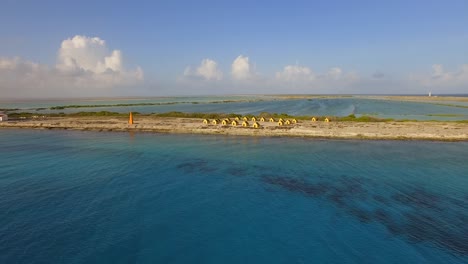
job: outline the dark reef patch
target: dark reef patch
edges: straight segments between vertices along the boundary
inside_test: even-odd
[[[248,174],[248,169],[247,169],[243,167],[230,167],[225,170],[227,174],[234,176],[239,177],[247,176]]]
[[[421,187],[395,186],[389,188],[385,185],[378,185],[370,179],[343,175],[332,177],[314,177],[318,182],[310,182],[302,178],[270,174],[261,175],[261,180],[271,186],[276,186],[288,191],[300,194],[315,199],[323,199],[350,215],[362,223],[375,223],[383,225],[390,234],[403,238],[411,243],[428,242],[439,248],[457,255],[468,256],[468,213],[466,209],[466,197],[462,196],[458,199],[441,194],[435,193]],[[359,204],[368,204],[371,200],[373,208],[365,209]]]
[[[319,196],[324,194],[327,190],[328,186],[323,184],[317,184],[309,183],[303,180],[289,177],[281,177],[265,175],[262,177],[262,181],[266,182],[266,183],[274,185],[279,186],[289,191],[302,193],[308,196]]]
[[[374,221],[372,213],[368,211],[355,207],[353,208],[349,208],[348,211],[350,214],[357,218],[360,222],[367,223]]]
[[[211,165],[208,161],[200,159],[196,159],[181,163],[176,166],[176,168],[182,170],[187,173],[193,173],[198,172],[207,173],[212,172],[217,170],[217,168],[216,167]]]
[[[440,198],[436,195],[425,190],[421,188],[417,188],[412,190],[408,192],[403,192],[395,194],[392,197],[395,201],[405,205],[417,208],[422,208],[420,207],[429,208],[439,208]]]
[[[376,194],[371,197],[377,202],[385,205],[389,205],[391,203],[388,200],[388,199],[381,195],[377,194]]]

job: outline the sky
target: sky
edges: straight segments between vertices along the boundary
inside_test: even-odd
[[[426,94],[468,93],[468,1],[464,0],[348,1],[343,0],[315,1],[177,1],[49,1],[3,0],[0,5],[0,98],[13,98],[119,96],[216,95],[225,94]]]

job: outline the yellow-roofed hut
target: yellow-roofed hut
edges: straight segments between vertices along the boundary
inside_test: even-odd
[[[325,122],[330,122],[329,118],[325,118],[324,121]]]
[[[274,118],[270,118],[269,121],[270,122],[275,122],[275,119]]]
[[[248,127],[249,125],[248,121],[243,121],[242,126],[244,127]]]
[[[257,121],[256,117],[252,117],[251,120],[252,122],[256,122]]]
[[[203,122],[203,124],[209,124],[209,120],[208,119],[204,119]]]
[[[239,124],[237,120],[233,120],[231,123],[232,126],[237,126]]]
[[[252,126],[254,128],[260,128],[260,124],[258,122],[254,122]]]
[[[317,120],[318,119],[314,117],[310,120],[313,122],[316,122]]]
[[[212,119],[212,124],[215,125],[219,124],[220,122],[220,120],[218,119],[214,119],[213,121]]]
[[[278,122],[278,126],[283,126],[284,125],[284,121],[280,120]]]
[[[265,122],[265,118],[263,117],[261,117],[260,120],[261,122]]]

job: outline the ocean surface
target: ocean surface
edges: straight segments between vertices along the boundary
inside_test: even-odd
[[[441,120],[445,121],[468,120],[468,102],[444,101],[406,102],[380,99],[373,97],[354,96],[329,98],[288,99],[272,96],[259,96],[226,96],[214,97],[210,96],[200,97],[172,97],[121,99],[52,100],[0,101],[0,109],[12,109],[21,108],[16,112],[35,112],[39,114],[56,113],[73,113],[83,111],[108,111],[124,113],[132,111],[146,114],[155,113],[163,113],[173,111],[186,112],[252,114],[258,115],[263,112],[276,113],[284,113],[297,116],[303,115],[312,116],[347,116],[351,114],[358,116],[365,115],[382,118],[421,120]],[[48,108],[56,106],[81,105],[146,104],[159,104],[157,105],[121,106],[70,108],[53,110]],[[46,108],[37,111],[36,108]]]
[[[319,140],[292,138],[270,138],[102,132],[53,131],[2,129],[0,133],[0,263],[307,263],[468,263],[468,142],[447,143],[423,141],[359,141]]]

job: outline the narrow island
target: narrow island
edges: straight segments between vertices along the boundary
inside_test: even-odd
[[[29,113],[16,113],[11,115],[8,121],[0,122],[0,128],[57,129],[104,131],[133,131],[165,133],[215,134],[215,135],[300,137],[342,139],[404,140],[464,141],[468,141],[468,121],[423,121],[382,119],[366,116],[356,117],[352,115],[346,117],[300,116],[292,116],[285,114],[273,114],[265,113],[256,116],[250,115],[244,116],[233,114],[186,113],[176,112],[153,114],[144,114],[133,113],[129,121],[129,114],[101,111],[103,112],[82,112],[70,114],[50,114],[46,116],[39,116]]]

